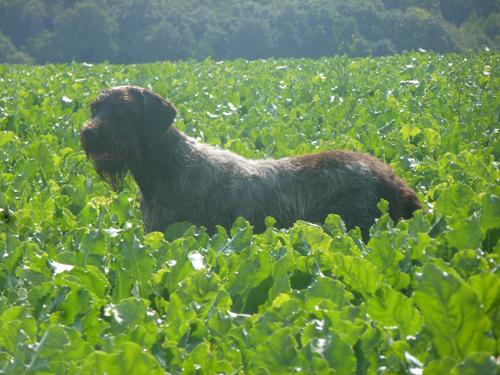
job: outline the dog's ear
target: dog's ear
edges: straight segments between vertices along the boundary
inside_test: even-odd
[[[164,99],[160,96],[150,91],[145,90],[142,92],[143,100],[143,111],[144,129],[147,133],[147,137],[151,143],[159,139],[172,124],[176,116],[177,112],[173,104]]]

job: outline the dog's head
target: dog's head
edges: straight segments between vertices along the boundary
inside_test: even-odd
[[[92,116],[81,131],[81,142],[86,155],[91,159],[98,174],[114,188],[118,187],[128,170],[139,164],[153,144],[159,141],[172,124],[176,115],[176,109],[172,104],[150,90],[133,86],[120,86],[104,90],[90,105]]]

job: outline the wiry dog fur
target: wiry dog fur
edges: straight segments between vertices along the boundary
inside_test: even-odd
[[[383,162],[367,154],[347,151],[333,151],[281,159],[250,160],[235,154],[197,141],[172,126],[177,111],[171,103],[149,90],[132,86],[122,86],[105,90],[91,105],[92,117],[81,132],[81,140],[84,150],[93,163],[98,174],[115,188],[119,185],[126,173],[130,171],[141,190],[141,207],[146,232],[163,230],[172,223],[185,221],[204,226],[213,233],[217,224],[229,229],[236,218],[241,215],[251,222],[257,231],[263,231],[265,216],[275,217],[278,227],[290,227],[298,219],[320,223],[331,213],[339,214],[349,229],[359,225],[366,241],[371,226],[380,213],[376,205],[382,197],[389,202],[389,212],[394,221],[410,217],[421,205],[415,193]]]

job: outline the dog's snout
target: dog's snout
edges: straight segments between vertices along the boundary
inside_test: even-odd
[[[83,138],[87,140],[92,140],[97,138],[97,129],[95,128],[89,127],[85,127],[82,131],[81,133]]]

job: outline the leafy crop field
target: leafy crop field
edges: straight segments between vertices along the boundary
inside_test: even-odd
[[[500,155],[499,54],[443,55],[415,53],[376,59],[327,58],[318,60],[212,61],[119,66],[78,64],[36,67],[0,65],[0,372],[10,374],[217,374],[329,374],[409,373],[414,374],[497,374],[500,348],[500,196],[498,160]],[[120,84],[147,86],[176,103],[180,113],[176,126],[191,135],[249,157],[280,157],[330,149],[364,150],[386,161],[418,192],[429,212],[394,226],[386,214],[374,225],[370,242],[364,245],[357,230],[347,233],[339,217],[331,215],[322,226],[299,221],[289,230],[276,230],[270,217],[266,233],[256,234],[244,219],[238,219],[229,234],[221,228],[212,238],[201,228],[181,223],[162,233],[144,235],[133,181],[128,179],[123,190],[115,194],[99,179],[79,146],[79,131],[89,115],[88,104],[104,87]]]

